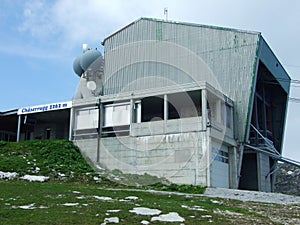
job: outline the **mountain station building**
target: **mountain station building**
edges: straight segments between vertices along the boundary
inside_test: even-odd
[[[117,169],[125,173],[136,174],[148,174],[165,178],[174,183],[272,192],[275,179],[275,170],[277,161],[283,159],[281,156],[290,86],[289,76],[260,33],[227,28],[147,18],[141,18],[115,32],[103,40],[104,52],[103,56],[97,49],[89,49],[87,45],[83,45],[83,53],[74,60],[73,70],[79,77],[79,88],[72,101],[17,109],[0,114],[0,136],[1,140],[69,139],[78,145],[84,155],[97,166],[110,170]]]

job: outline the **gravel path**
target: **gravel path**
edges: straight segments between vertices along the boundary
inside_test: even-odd
[[[204,196],[220,198],[225,198],[238,200],[243,201],[261,202],[265,203],[286,204],[300,204],[300,196],[296,196],[288,195],[277,193],[271,193],[252,191],[236,190],[232,189],[218,188],[207,188],[205,194],[204,192]]]

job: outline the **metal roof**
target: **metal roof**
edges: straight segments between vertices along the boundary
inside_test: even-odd
[[[0,112],[0,116],[16,115],[17,115],[18,109],[12,109],[14,110],[3,111],[5,112]]]
[[[179,24],[188,26],[199,27],[214,29],[231,31],[243,33],[256,34],[262,34],[259,32],[255,31],[251,31],[233,28],[229,28],[225,27],[210,25],[206,25],[195,23],[187,22],[183,22],[168,20],[159,19],[155,18],[142,17],[138,19],[129,24],[115,32],[104,39],[102,43],[104,45],[107,39],[108,39],[112,37],[130,26],[142,20],[146,20],[150,21],[166,23],[175,24]]]
[[[282,79],[291,80],[277,58],[263,38],[260,32],[250,31],[191,23],[173,21],[149,18],[140,18],[114,33],[104,40],[104,54],[105,62],[103,84],[103,95],[119,95],[126,92],[146,91],[155,88],[159,88],[163,90],[171,85],[177,85],[179,89],[184,85],[204,81],[215,87],[234,101],[237,140],[243,141],[247,140],[247,133],[253,105],[253,97],[256,86],[257,75],[260,62],[264,63],[269,70],[279,82],[285,92],[289,94],[289,82],[284,83]]]

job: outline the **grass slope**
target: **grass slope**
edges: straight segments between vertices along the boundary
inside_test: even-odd
[[[53,179],[59,178],[61,174],[70,177],[74,177],[88,173],[93,173],[94,171],[85,161],[83,157],[82,157],[78,148],[74,146],[72,142],[62,140],[52,141],[46,140],[48,141],[27,141],[18,143],[10,142],[0,142],[0,170],[8,172],[16,172],[21,175],[26,174],[31,174],[49,176]]]
[[[267,217],[239,206],[239,202],[229,201],[212,200],[206,197],[191,197],[185,195],[181,196],[170,194],[158,194],[125,190],[109,190],[101,189],[96,185],[89,185],[65,183],[33,183],[22,181],[0,181],[0,212],[1,224],[100,224],[104,222],[105,218],[116,217],[120,218],[120,224],[141,224],[142,220],[150,221],[152,216],[134,214],[129,211],[136,207],[144,207],[161,210],[164,215],[171,212],[176,212],[185,219],[185,224],[226,224],[238,224],[237,220],[242,220],[248,224],[256,223],[269,224],[273,222]],[[129,196],[134,196],[139,198],[136,200],[125,200]],[[110,197],[112,200],[99,200],[99,197]],[[161,222],[153,222],[150,224],[168,224]],[[118,212],[111,212],[108,210],[121,210]],[[27,209],[20,208],[20,207],[32,206]]]
[[[49,176],[49,181],[44,183],[23,181],[18,179],[12,180],[0,180],[0,224],[110,224],[104,222],[106,218],[119,217],[119,224],[140,224],[143,220],[150,221],[152,216],[134,214],[129,211],[136,207],[145,207],[161,210],[163,215],[174,211],[186,220],[184,224],[287,224],[297,224],[300,220],[299,206],[286,206],[271,204],[247,203],[225,199],[213,199],[202,196],[195,196],[184,194],[180,195],[173,193],[155,193],[128,189],[128,186],[107,179],[107,172],[104,176],[96,173],[86,162],[72,142],[64,141],[33,141],[29,142],[13,143],[0,142],[0,171],[9,172],[18,172],[19,176],[29,174]],[[169,190],[191,192],[199,192],[200,188],[187,185],[170,185],[156,184],[150,187],[163,190]],[[154,221],[149,224],[168,224],[170,223]],[[135,200],[125,199],[129,196],[137,196]],[[92,178],[96,176],[101,178],[96,181]],[[128,177],[120,173],[119,176]],[[149,187],[141,187],[145,190]],[[183,224],[180,222],[171,224]]]

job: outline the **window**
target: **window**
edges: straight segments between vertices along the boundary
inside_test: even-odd
[[[158,120],[163,120],[164,118],[164,100],[163,96],[154,96],[152,97],[147,97],[142,99],[141,102],[142,107],[141,112],[142,110],[141,120],[142,122],[146,122]]]
[[[104,127],[112,127],[125,125],[129,125],[130,123],[130,103],[128,102],[124,103],[116,103],[112,104],[104,105]]]
[[[231,106],[230,106],[227,104],[225,104],[226,120],[226,127],[231,128],[232,124],[232,111]]]
[[[51,137],[51,130],[52,129],[48,128],[46,130],[46,138],[48,141]],[[28,138],[28,137],[27,136],[27,138]]]
[[[89,108],[79,109],[76,113],[76,121],[75,128],[78,130],[85,129],[98,128],[98,109],[94,107],[93,108]]]
[[[199,91],[191,91],[189,92],[185,92],[172,94],[168,95],[168,119],[175,119],[192,117],[196,117],[201,116],[201,92]]]
[[[221,149],[213,147],[213,150],[214,160],[225,163],[229,164],[227,163],[229,163],[228,156],[229,158],[228,152],[225,151]]]

